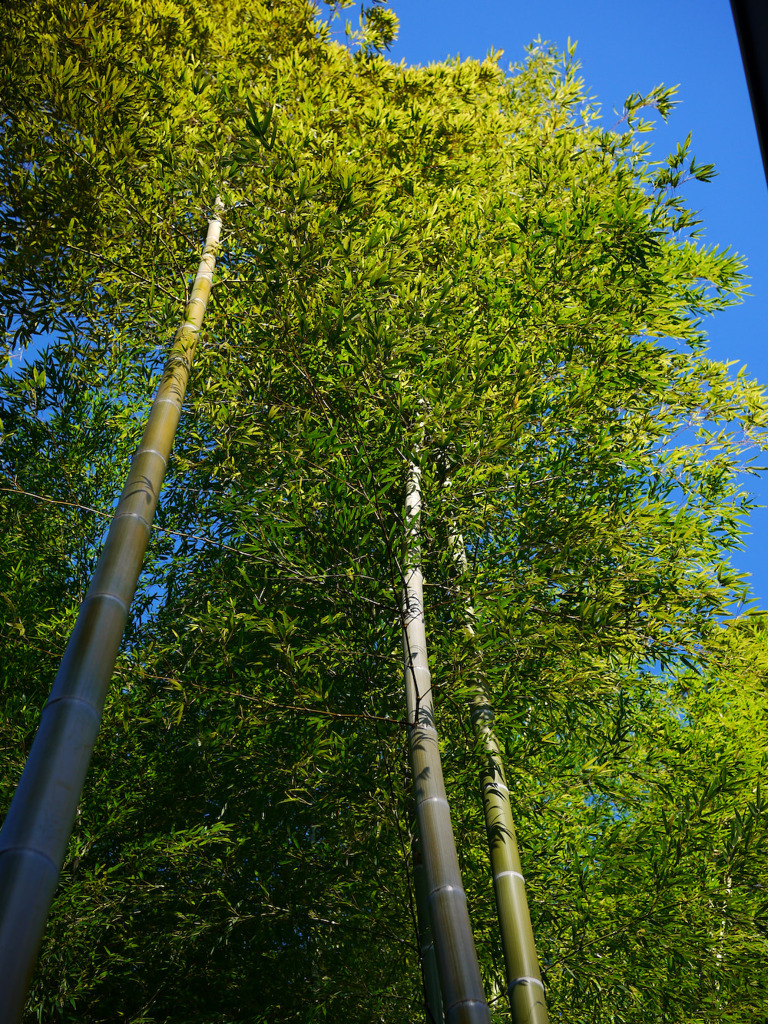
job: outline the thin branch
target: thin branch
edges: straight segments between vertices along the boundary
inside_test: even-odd
[[[137,273],[131,269],[108,257],[102,254],[97,254],[71,243],[64,243],[65,247],[96,259],[106,262],[119,269],[121,272],[126,273],[145,284],[151,283],[145,276]],[[155,287],[167,296],[180,304],[184,301],[180,296],[176,295],[155,281]]]
[[[353,719],[384,723],[401,727],[411,726],[409,722],[399,719],[376,715],[369,713],[343,713],[307,707],[302,705],[284,704],[251,697],[238,691],[220,691],[230,696],[237,697],[262,706],[283,710],[293,710],[313,715],[318,715],[338,719]]]
[[[27,491],[19,487],[11,488],[0,487],[0,493],[19,494],[33,499],[51,504],[73,508],[90,513],[107,520],[112,520],[112,514],[104,512],[95,508],[78,503],[57,499]],[[243,552],[239,549],[209,537],[161,527],[154,523],[152,528],[168,535],[203,543],[236,553],[244,557],[249,557],[247,553]]]

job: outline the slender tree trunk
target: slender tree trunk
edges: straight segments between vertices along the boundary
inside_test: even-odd
[[[417,831],[412,842],[411,849],[417,918],[419,950],[424,989],[426,1024],[443,1024],[444,1020],[436,956],[429,909],[429,896],[426,876]]]
[[[445,791],[434,714],[431,681],[427,660],[423,596],[423,581],[420,563],[419,521],[421,509],[420,469],[410,462],[407,482],[405,519],[408,549],[403,604],[404,673],[409,727],[410,753],[414,779],[416,814],[427,883],[429,916],[432,926],[446,1024],[489,1024],[490,1014],[483,990],[465,896],[460,875],[448,804]]]
[[[79,802],[90,757],[99,730],[103,706],[150,535],[152,521],[179,418],[197,341],[210,293],[220,237],[222,208],[219,203],[209,224],[205,247],[183,323],[172,347],[165,370],[89,588],[42,715],[30,754],[0,835],[0,1024],[11,1024],[20,1017]]]
[[[481,744],[486,758],[481,781],[484,809],[497,910],[502,940],[508,996],[514,1024],[545,1024],[549,1021],[533,933],[501,752],[494,731],[494,714],[485,685],[479,685],[472,701],[471,715],[474,731]]]
[[[481,785],[497,911],[501,935],[508,995],[513,1024],[548,1024],[549,1020],[530,917],[501,750],[494,729],[495,715],[478,654],[472,650],[473,695],[470,706],[473,729],[484,756]],[[463,577],[467,568],[464,544],[460,536],[453,534],[451,540],[454,558]],[[470,601],[465,599],[465,632],[471,647],[475,647],[474,609]]]

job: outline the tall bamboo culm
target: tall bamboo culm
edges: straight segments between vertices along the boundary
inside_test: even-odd
[[[429,907],[429,896],[427,883],[418,835],[415,833],[411,846],[411,852],[417,916],[418,938],[424,993],[426,1024],[443,1024],[442,1003]]]
[[[151,526],[179,418],[193,358],[211,290],[221,230],[223,206],[218,202],[209,223],[206,243],[182,325],[177,334],[102,551],[40,721],[27,762],[0,834],[0,1024],[19,1021],[77,810],[91,753],[99,730],[104,703],[150,535]]]
[[[495,717],[490,696],[479,658],[473,649],[472,653],[473,691],[470,707],[473,730],[484,757],[481,779],[482,797],[504,960],[507,990],[513,1024],[548,1024],[549,1019],[531,922],[502,755],[494,727]],[[463,539],[454,533],[451,538],[454,559],[463,579],[467,573],[466,554]],[[464,598],[465,632],[470,647],[475,647],[474,608],[470,599]]]
[[[434,713],[431,680],[427,659],[419,528],[421,509],[421,480],[419,467],[411,461],[408,471],[405,514],[407,550],[403,605],[404,674],[409,725],[409,744],[414,783],[416,815],[425,873],[429,916],[431,922],[445,1019],[448,1024],[489,1024],[490,1013],[485,997],[458,862],[443,778]]]

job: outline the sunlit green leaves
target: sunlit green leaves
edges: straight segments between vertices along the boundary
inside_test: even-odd
[[[30,1019],[252,1020],[257,1005],[271,1021],[411,1019],[421,1011],[409,897],[409,814],[399,648],[404,466],[420,447],[427,619],[446,776],[484,972],[493,995],[502,975],[485,857],[458,579],[447,537],[458,529],[467,544],[479,642],[497,710],[539,947],[554,1011],[573,1021],[697,1020],[705,1012],[744,1019],[753,1004],[743,965],[762,951],[760,890],[743,851],[761,849],[765,817],[753,749],[739,761],[754,709],[731,694],[723,719],[703,677],[685,698],[657,669],[699,668],[722,641],[717,619],[745,590],[728,560],[751,506],[740,481],[765,441],[766,401],[758,384],[706,359],[701,322],[742,295],[740,258],[701,246],[679,187],[687,177],[709,178],[683,145],[664,168],[649,162],[647,112],[670,113],[673,89],[629,98],[623,124],[606,129],[586,103],[574,60],[537,45],[509,76],[494,57],[417,69],[393,65],[380,55],[395,28],[389,11],[369,9],[356,56],[334,42],[306,3],[162,3],[10,4],[3,11],[2,294],[16,343],[53,329],[49,351],[3,382],[3,653],[8,787],[18,769],[116,494],[183,306],[210,206],[219,193],[227,204],[223,255],[147,563],[31,1002]]]

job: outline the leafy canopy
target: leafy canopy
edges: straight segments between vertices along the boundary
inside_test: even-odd
[[[762,769],[748,726],[759,705],[735,699],[719,617],[747,591],[729,562],[751,503],[738,481],[763,438],[767,407],[760,387],[707,358],[702,320],[742,296],[741,260],[703,245],[679,186],[712,175],[681,146],[664,166],[652,162],[644,139],[653,113],[670,114],[674,89],[628,98],[623,125],[607,131],[585,98],[574,57],[538,44],[507,74],[490,58],[409,69],[382,56],[397,27],[393,13],[374,4],[343,48],[309,3],[11,0],[1,15],[0,286],[10,349],[48,333],[48,347],[2,378],[3,752],[6,803],[20,769],[190,285],[206,217],[218,193],[226,203],[225,243],[190,396],[27,1014],[30,1020],[232,1021],[403,1020],[421,1005],[409,865],[411,819],[398,651],[405,463],[417,456],[424,482],[423,532],[429,637],[447,782],[483,970],[492,997],[503,983],[477,788],[478,759],[465,711],[471,672],[462,623],[467,581],[460,578],[448,538],[458,531],[466,542],[478,641],[506,752],[534,926],[553,1017],[575,1022],[741,1020],[764,996],[749,967],[764,949],[759,871],[746,853],[765,841],[765,811],[755,783]]]

